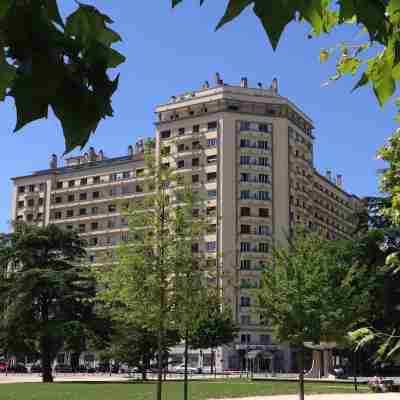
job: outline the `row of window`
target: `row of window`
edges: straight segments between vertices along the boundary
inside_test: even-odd
[[[240,191],[240,199],[243,200],[251,200],[264,201],[271,200],[270,192],[266,191],[257,191],[244,190]]]
[[[242,242],[240,244],[240,252],[242,253],[251,252],[268,253],[269,251],[269,243],[262,242],[258,243]]]
[[[34,207],[35,205],[39,206],[43,206],[44,204],[44,198],[41,197],[36,200],[32,198],[25,201],[24,200],[18,201],[17,206],[19,208],[24,208],[26,204],[27,207]]]
[[[263,236],[270,236],[271,234],[271,229],[269,226],[265,225],[259,225],[255,227],[250,226],[252,225],[245,224],[241,224],[240,233],[243,234],[251,234]]]
[[[183,127],[178,128],[176,132],[177,135],[181,136],[190,133],[199,133],[200,131],[200,125],[197,124],[192,126],[191,131],[187,128]],[[173,134],[174,133],[170,130],[164,130],[160,132],[161,139],[166,139],[170,138]],[[209,131],[216,130],[218,126],[218,125],[217,121],[211,121],[213,122],[208,122],[206,126],[208,132]]]
[[[269,158],[265,157],[258,157],[246,155],[241,155],[240,158],[240,165],[253,165],[266,166],[271,167],[271,164]]]
[[[40,192],[44,191],[45,187],[45,185],[44,183],[41,183],[37,184],[32,184],[25,186],[19,186],[18,189],[18,193],[20,194],[27,193],[32,193],[36,191],[40,191]]]
[[[246,121],[240,121],[239,126],[240,131],[250,131],[254,132],[271,133],[273,132],[273,124],[269,123],[262,123]]]
[[[240,339],[241,344],[256,344],[267,345],[271,344],[271,339],[269,335],[267,335],[263,334],[259,336],[259,342],[257,343],[253,343],[252,340],[252,335],[250,334],[241,334]],[[243,322],[247,322],[241,324],[244,325],[249,325],[251,324],[251,320],[250,316],[244,315],[240,316],[242,317],[246,317],[247,318],[243,320]],[[241,321],[242,322],[242,318]]]
[[[262,174],[240,173],[240,182],[258,183],[267,184],[271,184],[271,179],[270,175]]]
[[[217,246],[217,245],[216,241],[212,241],[210,242],[206,242],[205,244],[205,248],[207,252],[216,252]],[[200,251],[200,247],[199,243],[193,243],[192,246],[192,251],[193,253],[197,253]]]
[[[80,224],[77,226],[72,225],[68,225],[67,224],[66,229],[71,230],[78,229],[76,230],[80,233],[86,233],[86,232],[102,230],[107,229],[113,229],[122,227],[126,227],[128,226],[128,222],[127,218],[123,217],[121,217],[119,221],[114,220],[110,220],[101,222],[93,222],[89,224],[83,224],[85,223]]]
[[[98,207],[81,207],[83,208],[75,209],[69,209],[64,212],[60,211],[54,211],[52,217],[53,219],[58,220],[65,218],[72,218],[76,216],[83,216],[96,215],[100,214],[100,208]],[[117,212],[117,206],[114,204],[109,204],[107,208],[108,213],[113,213]]]
[[[348,201],[343,200],[342,198],[332,192],[328,189],[324,187],[320,184],[316,182],[314,183],[314,187],[315,187],[330,197],[334,199],[341,204],[349,208],[351,208],[351,203]]]
[[[265,266],[265,264],[263,260],[257,260],[244,259],[240,260],[240,270],[244,271],[248,271],[252,270],[257,271],[263,270]]]
[[[253,209],[253,212],[252,213],[252,209],[249,207],[241,207],[240,210],[240,216],[243,217],[251,217],[251,216],[255,217],[268,218],[270,215],[269,209],[267,208],[259,208],[258,207],[258,213],[255,213],[254,211],[257,210],[257,209]]]
[[[177,167],[178,169],[182,169],[186,167],[190,167],[190,163],[192,167],[199,167],[200,165],[200,159],[198,158],[194,158],[191,160],[192,161],[188,160],[181,159],[177,161]],[[207,164],[214,164],[217,160],[217,155],[209,155],[211,156],[207,156],[206,160]],[[164,166],[168,168],[169,167],[169,163],[165,163]]]
[[[270,150],[270,146],[268,141],[262,140],[255,141],[250,139],[240,139],[240,147],[243,148],[252,148],[264,150]]]
[[[312,142],[304,138],[301,134],[297,132],[291,127],[288,128],[289,137],[293,139],[293,140],[297,142],[306,145],[310,150],[312,147]]]

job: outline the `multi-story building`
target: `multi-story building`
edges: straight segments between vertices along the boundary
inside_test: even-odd
[[[359,203],[358,198],[343,191],[341,175],[333,180],[330,171],[325,178],[314,169],[314,141],[312,120],[288,99],[279,95],[277,80],[268,88],[250,88],[245,77],[238,86],[226,85],[217,73],[213,88],[206,82],[200,90],[173,97],[167,103],[156,107],[156,150],[158,162],[174,167],[179,175],[178,181],[189,183],[207,199],[205,209],[196,211],[206,213],[209,226],[204,241],[193,250],[206,254],[209,265],[215,268],[216,274],[225,302],[230,305],[235,319],[241,327],[237,342],[218,351],[219,368],[242,368],[246,358],[256,359],[258,368],[271,368],[270,363],[284,370],[291,369],[291,352],[288,346],[274,343],[267,326],[258,312],[256,290],[259,285],[261,269],[270,261],[271,246],[278,242],[284,242],[296,223],[317,229],[326,237],[332,239],[350,236],[354,227],[351,217]],[[128,156],[108,159],[92,150],[86,156],[68,159],[66,167],[57,167],[57,158],[53,156],[50,169],[27,176],[14,178],[13,219],[45,224],[54,223],[69,229],[77,229],[88,241],[89,261],[96,262],[96,252],[113,247],[118,241],[127,239],[127,221],[120,214],[116,200],[122,201],[143,196],[147,189],[142,177],[144,166],[143,154],[139,145],[135,152],[131,146]]]

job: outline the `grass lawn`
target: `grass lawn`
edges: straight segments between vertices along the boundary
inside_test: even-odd
[[[7,400],[154,400],[155,386],[152,382],[148,384],[124,383],[62,383],[46,384],[27,383],[23,384],[0,384],[0,400]],[[228,381],[219,380],[206,382],[190,382],[190,400],[205,400],[211,398],[240,397],[260,395],[297,394],[297,383],[263,382],[253,383],[245,380],[233,379]],[[307,394],[316,393],[343,393],[354,392],[352,385],[306,383],[306,390]],[[169,382],[165,384],[163,400],[178,400],[182,398],[182,383]],[[358,391],[364,391],[367,389],[362,387]]]

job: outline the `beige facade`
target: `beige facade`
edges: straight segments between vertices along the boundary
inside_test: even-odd
[[[287,346],[275,344],[257,310],[257,299],[255,295],[263,265],[268,264],[274,242],[283,242],[297,223],[317,229],[328,238],[350,237],[354,224],[351,217],[359,203],[357,198],[342,190],[341,176],[334,180],[320,175],[314,168],[312,120],[287,99],[279,95],[276,79],[268,89],[248,87],[247,79],[243,78],[239,86],[225,85],[217,74],[214,88],[207,83],[200,90],[172,97],[169,102],[156,108],[156,150],[159,161],[175,167],[180,179],[193,184],[193,190],[200,192],[207,202],[204,210],[197,210],[206,214],[209,228],[198,250],[206,255],[210,265],[214,265],[225,301],[232,309],[236,321],[240,326],[239,339],[231,346],[219,350],[219,367],[235,369],[243,368],[245,358],[250,352],[261,351],[257,366],[266,369],[273,358],[276,366],[288,371],[291,367],[290,352]],[[77,229],[88,241],[90,262],[96,262],[96,253],[100,250],[111,249],[119,241],[127,238],[127,221],[120,214],[117,204],[142,196],[147,189],[141,176],[144,167],[143,154],[139,145],[136,152],[131,147],[127,157],[108,159],[92,150],[86,157],[70,159],[66,167],[57,168],[53,159],[51,169],[25,177],[14,178],[13,218],[45,224],[56,223],[68,229]],[[158,153],[162,145],[163,157]]]

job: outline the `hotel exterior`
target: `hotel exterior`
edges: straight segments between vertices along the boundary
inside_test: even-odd
[[[215,84],[211,86],[206,81],[200,90],[173,97],[166,103],[156,107],[156,153],[158,162],[175,168],[181,182],[189,183],[207,199],[205,209],[195,211],[207,214],[208,229],[203,241],[195,250],[205,254],[210,265],[215,268],[225,302],[229,304],[240,329],[236,343],[218,350],[217,365],[220,369],[243,369],[246,357],[256,360],[256,368],[262,370],[274,368],[289,371],[293,365],[290,346],[275,343],[266,324],[257,312],[257,300],[255,293],[259,283],[262,266],[270,260],[273,243],[284,242],[296,224],[319,230],[327,239],[350,238],[354,229],[354,213],[360,205],[359,199],[343,190],[341,176],[321,175],[314,168],[314,141],[312,120],[288,99],[279,95],[277,80],[273,81],[269,88],[249,88],[246,77],[236,86],[227,84],[216,74]],[[13,179],[14,185],[12,219],[41,225],[56,224],[66,229],[77,230],[87,241],[88,262],[97,263],[100,252],[111,250],[119,242],[128,239],[127,221],[118,208],[133,199],[140,199],[148,190],[144,176],[143,140],[129,147],[126,156],[108,159],[101,150],[97,154],[93,148],[85,155],[68,159],[65,166],[59,167],[56,155],[52,156],[49,169]],[[193,361],[199,353],[193,353]]]

